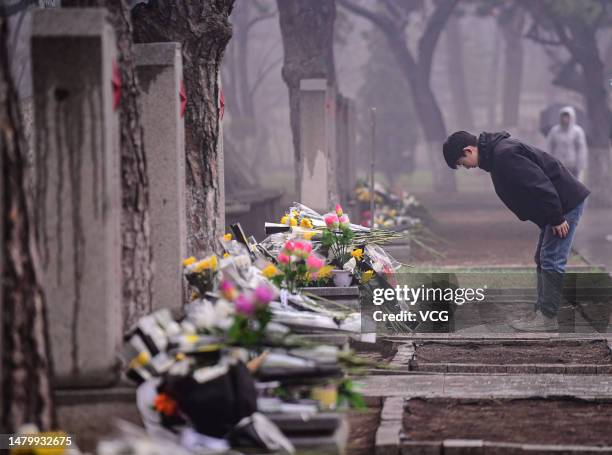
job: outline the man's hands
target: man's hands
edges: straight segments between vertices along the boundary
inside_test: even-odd
[[[566,220],[563,223],[557,226],[552,226],[553,234],[561,238],[565,238],[568,234],[569,230],[569,225]]]

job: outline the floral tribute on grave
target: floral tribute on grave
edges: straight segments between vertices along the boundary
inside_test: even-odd
[[[328,270],[325,257],[315,251],[315,243],[304,238],[288,239],[274,252],[248,238],[238,224],[219,241],[225,254],[221,257],[213,255],[199,259],[191,256],[183,261],[184,277],[189,285],[190,301],[180,314],[174,315],[168,310],[160,310],[141,318],[126,336],[121,355],[127,377],[137,383],[137,404],[146,429],[146,437],[162,438],[165,444],[174,444],[176,451],[247,449],[293,453],[292,434],[303,425],[318,434],[333,434],[341,425],[343,411],[352,407],[363,407],[363,400],[348,377],[349,366],[352,375],[360,371],[354,367],[363,363],[345,346],[318,343],[298,334],[360,334],[360,314],[340,309],[328,309],[299,291],[301,284],[317,279]],[[109,451],[104,453],[138,453],[131,444],[130,451]]]

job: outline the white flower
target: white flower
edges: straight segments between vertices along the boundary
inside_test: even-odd
[[[343,270],[348,271],[351,273],[354,273],[354,270],[356,266],[356,260],[353,256],[351,259],[346,262],[343,266]]]

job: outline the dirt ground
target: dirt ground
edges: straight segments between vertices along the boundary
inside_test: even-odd
[[[521,344],[500,342],[493,344],[480,344],[467,342],[461,344],[427,343],[416,348],[416,361],[431,363],[463,363],[496,364],[506,365],[511,364],[608,364],[612,363],[612,356],[605,340],[597,340],[590,342],[560,341],[552,341],[548,343],[522,342]]]
[[[508,210],[492,191],[446,194],[428,192],[415,194],[429,212],[433,221],[430,230],[445,241],[433,245],[436,250],[445,254],[445,258],[435,258],[421,249],[413,246],[410,263],[414,265],[457,266],[492,266],[513,265],[534,266],[534,254],[539,234],[539,228],[531,222],[521,222],[513,213]],[[569,265],[583,265],[586,263],[579,257],[574,255],[570,258]]]
[[[459,400],[448,398],[434,398],[430,399],[411,399],[406,406],[403,422],[405,432],[410,439],[416,441],[440,441],[446,439],[472,439],[513,443],[599,445],[608,446],[612,445],[612,433],[609,428],[612,417],[612,403],[608,402],[595,403],[577,399],[538,399]]]
[[[348,437],[347,455],[372,455],[375,451],[375,438],[380,419],[381,408],[369,408],[365,410],[352,410],[348,412],[348,417],[350,429],[349,439]]]

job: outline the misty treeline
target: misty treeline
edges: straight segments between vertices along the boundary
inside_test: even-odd
[[[223,64],[223,84],[228,102],[228,126],[225,130],[227,163],[238,161],[249,167],[249,178],[283,186],[294,165],[297,128],[291,128],[292,85],[297,76],[315,74],[334,81],[342,94],[354,98],[358,108],[358,161],[365,172],[370,145],[369,107],[376,107],[378,120],[377,155],[378,168],[390,184],[416,170],[430,172],[436,191],[455,191],[455,175],[446,171],[440,159],[440,147],[447,135],[458,128],[473,131],[504,129],[542,147],[545,143],[538,126],[540,112],[554,103],[571,104],[585,110],[590,150],[588,184],[593,190],[592,204],[609,205],[612,198],[607,180],[610,168],[610,108],[608,102],[609,78],[612,53],[612,2],[601,0],[501,0],[489,1],[467,0],[387,0],[376,2],[361,0],[310,1],[302,0],[237,0],[231,19],[235,32]]]

